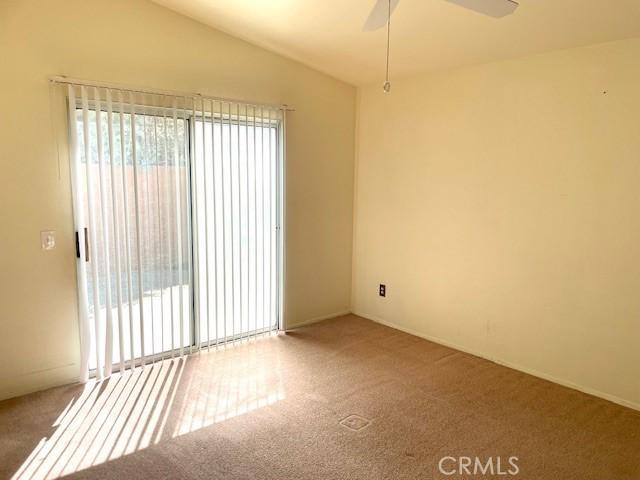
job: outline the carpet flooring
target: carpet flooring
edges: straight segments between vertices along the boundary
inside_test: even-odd
[[[640,480],[640,413],[354,316],[348,315],[282,334],[198,353],[183,359],[170,359],[96,383],[66,386],[0,402],[0,478],[27,480],[51,478],[151,479],[399,479],[482,478]],[[516,456],[517,476],[507,460]],[[473,470],[476,456],[485,470]]]

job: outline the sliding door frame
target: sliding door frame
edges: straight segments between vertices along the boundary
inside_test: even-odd
[[[178,118],[184,119],[188,141],[185,146],[189,179],[186,184],[188,188],[185,209],[187,220],[189,259],[191,263],[189,283],[191,294],[190,302],[191,328],[189,345],[180,346],[144,357],[144,364],[179,357],[182,350],[187,354],[198,351],[209,343],[201,340],[199,319],[198,279],[198,270],[197,251],[195,243],[197,224],[194,220],[196,216],[194,201],[195,189],[195,123],[198,116],[196,111],[186,108],[186,104]],[[269,125],[276,128],[275,190],[275,286],[275,327],[270,326],[230,336],[221,342],[215,342],[223,345],[264,333],[279,332],[287,329],[284,321],[285,251],[285,240],[286,150],[286,109],[281,109],[279,118],[269,120]],[[171,108],[137,104],[141,114],[160,117]],[[68,120],[75,119],[76,111],[83,106],[79,98],[73,104],[67,96]],[[123,362],[124,367],[132,369],[143,364],[141,356]],[[70,146],[79,140],[70,137],[77,134],[75,126],[68,124]],[[97,102],[89,100],[89,110],[97,110]],[[79,227],[74,213],[74,230],[77,238]],[[96,377],[96,369],[89,369],[89,378]],[[84,208],[75,202],[74,196],[73,209]],[[80,302],[81,288],[78,278],[78,298]],[[85,262],[86,258],[76,258],[76,262]],[[108,112],[101,103],[100,112]],[[243,123],[236,120],[231,122],[239,125]],[[114,107],[113,112],[121,113]],[[240,105],[247,105],[241,102],[236,102]],[[87,340],[80,338],[81,343]],[[263,120],[260,125],[266,125]]]
[[[191,315],[190,323],[191,331],[188,345],[179,346],[153,354],[144,355],[144,364],[157,362],[170,358],[179,358],[182,350],[192,353],[197,346],[195,342],[195,316],[196,312],[194,308],[195,284],[193,251],[192,196],[191,188],[192,152],[191,143],[193,134],[191,129],[192,111],[182,108],[183,115],[177,115],[178,119],[184,120],[186,134],[188,141],[185,145],[185,155],[190,179],[186,184],[190,190],[186,194],[187,205],[185,209],[187,216],[188,247],[191,254],[189,258],[191,263],[189,283],[191,295],[190,306],[189,310]],[[87,235],[83,233],[85,258],[80,258],[79,231],[80,227],[77,223],[78,219],[75,214],[76,209],[83,208],[76,204],[76,198],[74,194],[72,206],[74,213],[74,236],[76,255],[76,262],[88,262],[91,255],[87,251]],[[168,107],[150,106],[141,103],[136,103],[136,115],[162,118],[164,113],[172,110]],[[75,120],[77,111],[82,109],[82,100],[78,97],[73,104],[66,95],[67,113],[67,121]],[[137,357],[123,361],[124,369],[131,369],[143,365],[143,357]],[[77,138],[71,138],[74,132],[77,136],[77,128],[69,123],[68,128],[70,151],[73,142],[77,143]],[[97,112],[98,106],[95,100],[91,99],[87,102],[88,110]],[[115,101],[112,110],[113,114],[130,114],[125,109],[121,112]],[[76,281],[78,285],[78,301],[81,301],[81,291],[80,280],[77,276]],[[88,378],[96,378],[96,368],[90,368]],[[100,102],[100,113],[108,113],[107,108]],[[72,188],[76,188],[73,184],[76,180],[72,178]],[[79,316],[82,308],[79,304]],[[70,162],[75,162],[75,159],[70,159]],[[81,337],[80,342],[85,341]]]
[[[275,329],[270,326],[248,332],[227,336],[220,342],[216,341],[215,345],[232,343],[245,338],[250,338],[264,333],[281,332],[285,330],[283,311],[284,307],[284,230],[283,226],[285,189],[284,177],[285,171],[285,147],[286,111],[281,109],[281,118],[275,119],[270,119],[268,124],[262,120],[259,125],[263,126],[268,125],[276,129],[275,189],[276,202],[275,207],[275,249],[276,253],[275,264],[275,308],[276,320]],[[196,121],[201,118],[203,122],[211,121],[223,125],[222,112],[219,118],[212,114],[209,118],[197,110],[185,111],[185,119],[188,126],[188,152],[190,177],[189,192],[189,209],[191,233],[192,270],[191,268],[193,297],[192,308],[192,331],[193,347],[197,350],[210,347],[208,340],[202,340],[200,333],[199,301],[198,272],[200,261],[196,261],[196,254],[197,250],[195,242],[197,223],[193,221],[196,216],[193,198],[196,190],[195,153],[195,143]],[[240,119],[230,120],[231,125],[243,126]],[[236,102],[241,105],[247,105],[240,102]]]

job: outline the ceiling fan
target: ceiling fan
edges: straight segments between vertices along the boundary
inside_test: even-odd
[[[388,93],[391,89],[391,85],[389,81],[389,58],[390,36],[390,21],[391,15],[399,2],[399,0],[377,0],[366,21],[363,27],[363,31],[374,31],[386,25],[387,29],[386,73],[385,80],[383,87],[384,92]],[[513,0],[444,0],[449,2],[488,16],[496,18],[500,18],[512,14],[520,4]]]

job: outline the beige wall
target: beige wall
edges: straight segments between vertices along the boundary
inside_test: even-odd
[[[640,40],[629,40],[508,61],[393,82],[393,93],[384,96],[379,83],[359,91],[354,246],[353,310],[357,313],[557,381],[640,409]],[[387,283],[387,298],[377,297],[378,283]]]
[[[286,297],[285,315],[288,325],[349,310],[351,269],[355,88],[296,63],[213,30],[149,2],[140,0],[5,0],[0,3],[0,212],[2,223],[0,241],[0,398],[74,380],[77,376],[79,352],[74,249],[68,160],[64,141],[60,146],[59,162],[52,121],[48,76],[53,74],[157,88],[201,92],[206,94],[294,105],[296,109],[288,118]],[[52,229],[58,232],[57,250],[46,253],[40,250],[39,231]],[[53,117],[64,114],[55,107]]]

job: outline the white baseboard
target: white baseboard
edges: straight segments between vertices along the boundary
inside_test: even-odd
[[[350,314],[352,312],[349,310],[342,311],[336,312],[329,314],[304,320],[291,325],[287,325],[286,331],[315,323],[326,320]]]
[[[29,372],[11,377],[7,377],[0,379],[0,400],[11,398],[59,386],[77,383],[79,375],[79,364],[72,363],[38,371]]]
[[[577,384],[539,371],[497,358],[491,358],[486,353],[470,349],[439,338],[422,333],[413,329],[407,328],[366,313],[353,310],[353,314],[372,321],[439,344],[445,346],[485,359],[497,364],[552,382],[584,393],[604,399],[625,407],[640,411],[640,404],[588,387]]]

